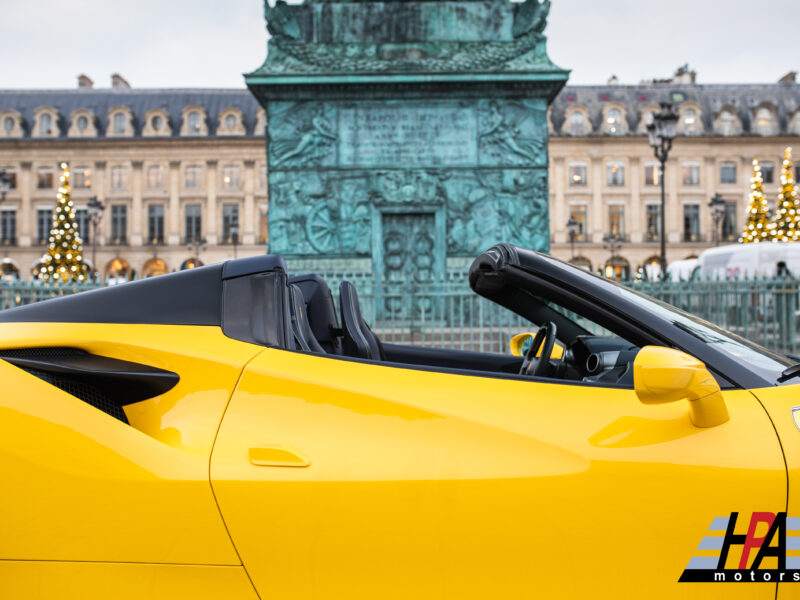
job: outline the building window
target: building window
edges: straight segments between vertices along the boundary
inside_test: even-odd
[[[123,113],[116,113],[113,117],[113,133],[116,135],[123,135],[126,131],[126,115]]]
[[[111,170],[111,189],[116,191],[127,190],[129,185],[129,171],[127,167],[113,167]]]
[[[683,242],[697,242],[701,240],[700,235],[700,206],[697,204],[686,204],[683,208],[684,225],[683,226]]]
[[[89,218],[87,208],[79,208],[75,210],[76,217],[75,218],[79,235],[84,243],[90,243]]]
[[[645,185],[650,186],[655,186],[660,185],[659,175],[660,171],[660,167],[659,163],[653,162],[649,162],[644,164],[644,171]]]
[[[646,204],[646,223],[645,240],[648,242],[653,242],[660,241],[661,221],[661,208],[660,204]]]
[[[225,122],[225,127],[229,132],[235,129],[237,124],[237,120],[236,115],[230,114],[225,117],[224,124]]]
[[[0,245],[7,246],[12,246],[16,245],[16,210],[4,210],[0,212]]]
[[[719,120],[719,133],[724,136],[733,136],[736,132],[736,117],[730,110],[724,110],[720,113]]]
[[[15,125],[15,121],[13,117],[9,116],[7,116],[4,120],[4,128],[7,134],[8,133],[9,133],[14,129]]]
[[[200,242],[202,239],[202,208],[200,204],[190,204],[185,206],[185,239],[187,243],[196,242]]]
[[[154,166],[149,166],[147,173],[147,185],[148,189],[155,190],[164,189],[166,184],[166,168],[162,165],[158,165]]]
[[[127,205],[111,205],[111,244],[116,245],[123,245],[127,243]]]
[[[577,226],[574,239],[575,242],[588,242],[587,227],[588,222],[587,215],[587,205],[583,204],[570,205],[570,217],[576,222]]]
[[[237,166],[224,166],[222,170],[222,188],[226,190],[237,190],[240,188],[239,169]]]
[[[192,190],[197,189],[201,189],[202,185],[202,166],[188,166],[185,170],[185,189]]]
[[[159,115],[154,115],[151,119],[151,128],[155,131],[160,131],[162,127],[163,123],[163,118]]]
[[[54,171],[51,169],[39,169],[37,172],[37,189],[52,189],[54,185]]]
[[[1,170],[5,171],[5,175],[10,189],[17,189],[17,179],[16,170],[12,168],[2,168]]]
[[[571,163],[569,166],[569,186],[585,186],[587,183],[587,167],[586,163]]]
[[[199,134],[201,131],[201,116],[199,112],[193,111],[188,114],[187,121],[189,135]]]
[[[52,131],[52,117],[49,113],[45,113],[40,116],[40,135],[51,135]]]
[[[222,215],[223,219],[222,228],[223,237],[222,244],[230,244],[234,243],[234,232],[238,237],[238,222],[239,208],[238,204],[229,204],[223,204],[223,210]],[[235,242],[238,243],[238,238]]]
[[[721,225],[721,241],[736,241],[740,232],[739,232],[737,224],[737,215],[738,211],[736,202],[730,201],[726,201],[725,210]]]
[[[91,169],[84,167],[78,167],[72,171],[73,179],[74,188],[87,189],[91,188]]]
[[[585,115],[580,111],[576,110],[571,113],[569,121],[569,130],[571,135],[576,136],[583,136],[588,133],[588,129]]]
[[[761,107],[756,111],[756,133],[763,136],[773,135],[773,123],[774,121],[772,112],[769,108]]]
[[[770,184],[774,182],[774,164],[770,162],[760,163],[760,168],[762,176],[763,183]]]
[[[259,239],[260,243],[265,244],[268,242],[268,207],[265,203],[259,206]]]
[[[700,184],[700,164],[696,162],[684,162],[681,167],[682,183],[685,186],[696,186]]]
[[[49,240],[52,223],[52,210],[48,208],[44,209],[37,209],[37,243],[40,245],[45,245],[49,244]]]
[[[625,186],[624,164],[616,162],[607,164],[607,186]]]
[[[148,206],[148,243],[155,245],[164,243],[164,204],[152,204]]]
[[[625,220],[624,218],[625,206],[621,204],[613,204],[609,206],[609,233],[616,236],[620,239],[625,240]]]
[[[606,131],[612,135],[620,135],[623,133],[622,126],[622,111],[617,108],[612,108],[607,111],[606,124],[607,124]]]
[[[682,131],[684,135],[697,135],[700,131],[700,121],[697,112],[694,108],[688,108],[683,111],[682,120]]]
[[[81,132],[85,132],[88,127],[89,122],[87,117],[82,115],[80,116],[79,116],[76,123],[77,123],[77,129]]]
[[[722,162],[720,165],[720,184],[735,184],[737,177],[737,168],[735,162]]]

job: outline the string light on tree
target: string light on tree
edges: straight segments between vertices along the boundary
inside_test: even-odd
[[[800,240],[800,203],[792,174],[792,166],[791,147],[785,149],[785,155],[781,175],[781,191],[779,195],[774,224],[775,230],[774,235],[775,241],[784,242],[796,241]]]
[[[753,174],[751,181],[750,201],[747,210],[747,216],[744,228],[739,238],[739,243],[755,243],[773,241],[773,225],[769,220],[769,207],[763,192],[763,179],[758,160],[753,159]]]
[[[77,228],[75,211],[70,196],[70,175],[67,163],[61,163],[62,172],[58,191],[57,202],[49,237],[49,250],[43,257],[43,265],[39,277],[45,281],[50,281],[66,283],[73,281],[81,282],[86,280],[87,269],[82,256],[82,241]]]

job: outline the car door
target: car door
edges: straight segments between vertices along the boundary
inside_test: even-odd
[[[699,547],[714,519],[735,512],[783,511],[786,501],[786,474],[778,439],[767,415],[751,393],[737,390],[723,392],[731,419],[722,425],[701,430],[690,423],[685,402],[645,406],[631,389],[409,368],[268,349],[248,364],[224,416],[212,456],[212,485],[224,519],[244,566],[262,598],[495,598],[596,596],[647,597],[775,597],[775,584],[757,583],[736,586],[677,582],[692,558],[716,555]]]

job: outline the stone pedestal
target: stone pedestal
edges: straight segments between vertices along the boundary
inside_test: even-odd
[[[369,265],[380,280],[442,281],[448,268],[502,240],[543,251],[549,251],[547,128],[547,107],[566,81],[568,72],[553,65],[546,55],[544,30],[549,4],[531,0],[517,5],[506,0],[473,1],[313,2],[264,8],[271,37],[264,65],[246,76],[247,85],[268,112],[267,151],[269,179],[269,250],[322,270],[335,264]]]

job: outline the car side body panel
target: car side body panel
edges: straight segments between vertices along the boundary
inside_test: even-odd
[[[0,398],[0,514],[5,515],[1,530],[0,559],[18,561],[81,561],[216,565],[241,565],[222,520],[210,486],[208,470],[210,455],[216,432],[243,366],[260,348],[225,337],[218,327],[101,324],[9,323],[0,326],[0,348],[70,346],[103,356],[144,364],[178,373],[180,382],[163,395],[125,407],[130,426],[32,374],[0,360],[0,379],[4,390]]]
[[[24,561],[0,561],[0,597],[5,599],[26,600],[173,600],[181,599],[202,600],[259,600],[242,566],[216,566],[73,562],[47,561],[40,562]]]
[[[713,519],[733,512],[784,510],[786,498],[785,468],[777,436],[763,408],[748,391],[723,392],[731,417],[724,425],[703,429],[692,426],[685,401],[645,407],[631,390],[429,371],[267,349],[248,364],[223,420],[212,457],[211,479],[221,510],[244,565],[262,598],[451,598],[590,597],[612,589],[615,597],[650,598],[774,598],[775,584],[726,585],[677,583],[692,556],[709,555],[697,548]],[[307,460],[281,466],[252,459],[277,449]]]

